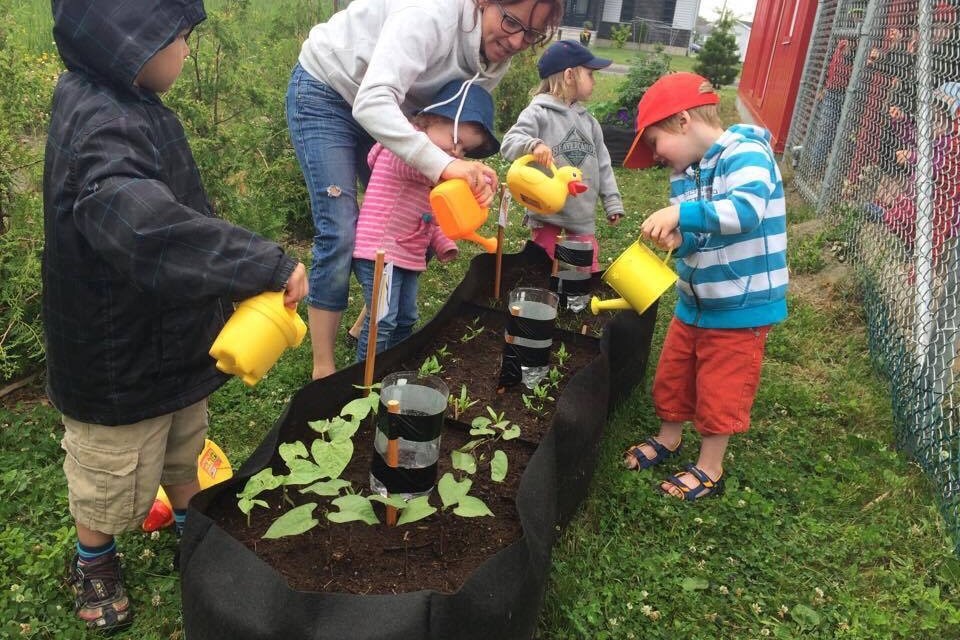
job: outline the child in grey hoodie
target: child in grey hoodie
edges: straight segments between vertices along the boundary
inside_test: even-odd
[[[532,231],[532,240],[553,257],[558,234],[564,233],[567,239],[591,242],[594,249],[593,272],[601,271],[597,260],[599,249],[595,234],[595,212],[598,198],[602,201],[608,224],[616,225],[625,212],[599,123],[580,103],[590,98],[594,85],[593,71],[610,66],[611,60],[597,58],[586,48],[574,41],[557,41],[545,51],[537,65],[541,82],[530,104],[521,113],[516,124],[503,136],[501,154],[510,161],[526,154],[533,154],[538,164],[548,167],[553,163],[559,166],[571,165],[580,168],[588,190],[574,198],[568,198],[562,210],[553,215],[540,215],[528,210],[525,221]]]

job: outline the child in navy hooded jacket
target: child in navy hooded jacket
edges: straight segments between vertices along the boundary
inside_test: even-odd
[[[207,352],[237,301],[268,290],[285,291],[284,302],[291,307],[307,293],[305,267],[274,243],[214,216],[181,124],[159,97],[178,78],[189,51],[185,38],[206,16],[200,0],[53,0],[54,37],[67,71],[60,77],[53,98],[44,165],[43,307],[49,399],[63,413],[65,462],[70,511],[77,528],[78,541],[71,574],[77,614],[91,630],[109,631],[128,625],[133,617],[115,552],[114,535],[139,528],[162,484],[171,500],[180,530],[188,499],[198,490],[197,461],[207,429],[206,398],[227,380]]]

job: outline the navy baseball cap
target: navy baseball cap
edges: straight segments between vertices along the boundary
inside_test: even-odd
[[[538,62],[539,78],[545,79],[568,68],[583,66],[594,70],[604,68],[612,64],[612,60],[595,57],[590,50],[575,41],[567,40],[560,40],[549,46],[544,52]]]
[[[492,96],[486,90],[470,81],[454,80],[444,85],[433,98],[434,103],[422,109],[419,113],[441,115],[457,123],[471,122],[480,125],[486,134],[486,143],[466,153],[466,157],[477,159],[485,158],[497,153],[500,148],[500,143],[494,134],[494,106]]]

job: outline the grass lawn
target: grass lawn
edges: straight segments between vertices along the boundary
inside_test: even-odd
[[[896,639],[957,638],[960,627],[960,569],[929,484],[921,472],[893,447],[889,385],[871,368],[857,285],[829,251],[839,232],[823,227],[788,184],[791,283],[790,318],[771,333],[750,431],[732,439],[727,462],[728,484],[725,496],[688,506],[662,497],[652,489],[660,478],[696,458],[699,438],[689,430],[678,466],[639,473],[624,471],[619,464],[624,448],[654,433],[658,425],[649,398],[649,385],[673,303],[672,292],[663,299],[647,380],[609,421],[590,494],[554,549],[553,568],[536,637],[549,640],[612,639]],[[72,599],[61,579],[75,539],[63,481],[60,419],[38,383],[0,399],[0,523],[0,638],[76,639],[89,638],[72,615]],[[211,397],[210,435],[239,467],[281,414],[291,395],[307,382],[310,369],[309,345],[286,353],[263,380],[252,389],[233,379]],[[137,614],[133,627],[115,638],[146,640],[183,640],[178,575],[171,567],[176,542],[169,532],[152,535],[130,532],[119,537],[127,583]],[[628,214],[619,227],[597,226],[603,264],[608,264],[636,239],[642,217],[665,204],[668,174],[662,169],[634,172],[615,170]],[[420,281],[422,322],[437,312],[479,248],[463,242],[461,259],[449,265],[433,264]],[[518,251],[528,236],[515,207],[506,236],[506,252]],[[736,121],[732,89],[722,91],[724,120]],[[351,322],[362,302],[356,286],[345,319]],[[344,366],[353,360],[353,351],[341,341],[337,355]],[[603,75],[594,98],[608,89]],[[307,262],[309,247],[293,247]],[[492,160],[502,177],[507,165]]]

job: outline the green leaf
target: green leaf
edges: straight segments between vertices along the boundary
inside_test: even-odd
[[[313,430],[321,434],[323,434],[327,432],[330,426],[330,421],[325,419],[321,419],[323,420],[308,421],[308,426]]]
[[[460,499],[458,506],[453,511],[454,514],[463,517],[469,517],[492,516],[494,515],[483,501],[473,496],[465,496]]]
[[[472,481],[469,477],[461,481],[457,481],[454,477],[452,473],[448,472],[438,481],[437,490],[441,498],[444,509],[460,502],[463,496],[467,495],[472,486]]]
[[[339,508],[339,512],[329,512],[326,517],[332,521],[338,523],[343,523],[355,521],[361,521],[370,525],[378,524],[379,521],[374,512],[372,504],[368,498],[360,495],[351,494],[334,499],[331,504]]]
[[[353,422],[357,422],[367,417],[378,405],[380,397],[378,393],[371,391],[368,396],[355,399],[346,404],[340,411],[340,416],[351,416]]]
[[[489,439],[482,438],[480,439],[472,440],[464,445],[458,448],[457,451],[464,453],[468,453],[472,451],[480,445],[487,441]]]
[[[469,430],[469,435],[474,436],[490,435],[494,435],[496,432],[492,429],[488,427],[474,427]]]
[[[292,443],[284,443],[278,446],[278,453],[283,460],[289,464],[291,460],[308,457],[308,452],[304,444],[300,440]]]
[[[686,577],[681,582],[681,588],[685,591],[695,591],[704,590],[709,587],[709,581],[703,578],[691,577]]]
[[[348,421],[341,418],[336,418],[331,421],[331,425],[328,432],[329,440],[333,442],[337,442],[351,439],[360,426],[360,420]]]
[[[323,470],[311,461],[297,458],[287,462],[291,473],[283,478],[283,484],[288,486],[295,485],[303,485],[312,483],[324,477],[327,477]]]
[[[401,495],[392,495],[386,496],[379,494],[373,494],[367,497],[369,500],[392,506],[398,509],[406,508],[407,502]]]
[[[307,531],[315,526],[320,522],[311,514],[318,503],[308,503],[297,507],[289,511],[275,521],[264,534],[262,538],[273,539],[293,535],[298,535]]]
[[[452,465],[455,469],[463,471],[469,474],[475,473],[477,467],[475,457],[471,454],[455,450],[451,452],[451,457]]]
[[[427,495],[411,499],[402,510],[398,519],[397,525],[403,525],[418,521],[436,513],[437,509],[428,503],[429,496]]]
[[[354,446],[352,440],[339,440],[328,442],[319,439],[314,441],[311,447],[311,453],[318,466],[323,470],[323,477],[334,478],[339,477],[349,462],[354,452]]]
[[[803,604],[796,604],[790,611],[790,617],[802,627],[810,628],[818,626],[821,620],[820,615],[813,609]]]
[[[488,426],[492,424],[492,422],[490,419],[483,416],[475,417],[471,423],[471,429],[481,429]]]
[[[498,449],[494,453],[493,457],[490,463],[491,473],[491,479],[495,482],[502,482],[506,477],[508,469],[508,460],[506,455],[503,451]]]
[[[268,507],[269,506],[267,502],[263,500],[246,498],[247,497],[242,497],[238,502],[238,507],[241,512],[248,516],[254,506]]]
[[[252,498],[264,491],[270,490],[279,487],[283,482],[282,476],[275,476],[270,468],[261,471],[249,478],[241,492],[237,494],[237,498]]]
[[[521,435],[521,428],[515,424],[510,427],[504,430],[501,437],[505,440],[511,440],[516,438]]]
[[[307,487],[300,489],[300,493],[313,493],[322,496],[335,496],[339,495],[341,489],[351,486],[349,482],[339,478],[317,482]]]

